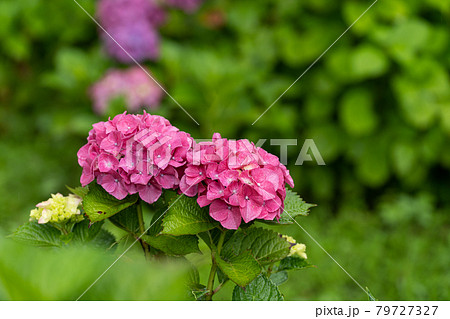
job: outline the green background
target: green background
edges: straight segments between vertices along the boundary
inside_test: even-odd
[[[381,300],[438,300],[450,298],[450,215],[450,52],[449,40],[450,2],[439,0],[380,0],[258,121],[252,125],[262,112],[340,36],[372,2],[367,1],[296,0],[208,1],[193,15],[170,9],[166,25],[161,28],[161,58],[145,64],[168,91],[200,123],[199,127],[166,96],[155,113],[168,117],[172,124],[198,138],[210,138],[215,131],[228,138],[246,138],[253,141],[275,138],[298,139],[298,145],[288,147],[288,166],[296,184],[295,189],[307,202],[318,204],[309,217],[298,220],[352,276]],[[112,60],[103,52],[96,25],[73,1],[4,0],[0,4],[0,238],[0,299],[75,299],[112,261],[114,256],[89,250],[56,252],[17,245],[4,237],[28,219],[29,210],[52,193],[66,192],[65,185],[78,185],[81,172],[75,153],[84,143],[92,124],[108,117],[95,115],[87,91],[111,67],[127,67]],[[146,300],[185,299],[183,283],[185,268],[174,265],[170,273],[158,265],[149,266],[126,256],[85,297],[89,299]],[[300,229],[294,225],[279,230],[306,244],[309,260],[318,267],[291,274],[288,282],[280,287],[287,300],[366,300],[365,293]],[[305,138],[314,140],[326,164],[320,167],[315,161],[296,167],[295,162]],[[95,1],[79,1],[91,14],[95,15]],[[208,263],[204,256],[196,256],[203,266],[201,276],[205,280]],[[280,149],[267,141],[264,148],[280,156]],[[231,285],[218,295],[218,299],[230,299]],[[116,103],[108,115],[120,112],[122,107]]]

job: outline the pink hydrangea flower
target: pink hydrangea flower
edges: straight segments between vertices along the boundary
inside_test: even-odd
[[[111,100],[120,97],[124,97],[129,110],[133,112],[139,111],[142,108],[146,107],[150,109],[154,109],[158,107],[163,96],[163,91],[140,67],[135,66],[125,70],[119,70],[115,69],[111,70],[98,82],[91,87],[90,94],[94,104],[94,108],[97,113],[101,114],[105,113]],[[116,141],[111,139],[117,139],[117,135],[108,136],[108,141],[103,141],[105,147],[113,148]]]
[[[187,155],[188,163],[184,176],[180,179],[179,189],[187,196],[198,196],[197,202],[202,207],[209,205],[209,211],[212,218],[220,222],[223,227],[230,229],[237,229],[242,221],[248,223],[256,219],[272,220],[279,217],[283,210],[286,193],[285,185],[295,186],[288,170],[275,155],[270,154],[247,140],[229,140],[221,138],[220,134],[215,133],[211,142],[201,142],[194,145],[192,153]]]
[[[109,193],[120,200],[131,194],[138,193],[141,199],[149,203],[157,201],[163,189],[179,189],[180,177],[184,175],[185,167],[187,163],[186,157],[193,144],[193,140],[189,134],[180,131],[164,118],[149,114],[144,111],[144,115],[120,114],[107,121],[94,124],[89,134],[88,141],[78,152],[78,161],[83,170],[80,181],[83,186],[95,181]]]

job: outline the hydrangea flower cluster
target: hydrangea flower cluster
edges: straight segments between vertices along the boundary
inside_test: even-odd
[[[228,229],[237,229],[243,219],[245,223],[258,219],[272,220],[279,217],[283,210],[286,193],[285,184],[294,185],[289,172],[276,156],[269,153],[245,139],[239,140],[228,140],[215,133],[211,142],[201,142],[195,145],[192,153],[188,154],[188,164],[184,175],[180,181],[180,190],[187,196],[198,196],[197,202],[202,207],[209,205],[209,211],[212,218],[220,222],[222,226]]]
[[[35,209],[31,210],[30,215],[30,220],[38,220],[38,224],[44,224],[49,222],[56,223],[78,222],[83,220],[84,218],[79,209],[79,205],[81,204],[82,200],[81,198],[75,195],[71,194],[68,196],[64,196],[59,193],[50,195],[53,196],[46,201],[37,204]]]
[[[287,256],[292,256],[296,255],[304,259],[307,259],[306,249],[306,245],[301,243],[297,243],[295,239],[293,237],[285,235],[282,235],[282,238],[286,239],[291,245],[289,255]]]
[[[88,143],[78,151],[78,161],[83,170],[80,181],[84,187],[95,179],[109,194],[120,200],[131,194],[139,193],[140,198],[148,203],[154,203],[160,196],[163,189],[177,189],[186,164],[187,153],[192,147],[194,139],[188,134],[171,125],[169,121],[162,117],[148,114],[144,110],[144,115],[120,114],[107,121],[94,124],[88,136]]]
[[[97,14],[101,25],[112,37],[101,31],[101,36],[104,42],[107,52],[113,57],[119,61],[125,63],[132,63],[133,61],[129,55],[120,48],[121,45],[133,58],[139,62],[146,60],[154,60],[158,58],[159,54],[159,37],[158,28],[166,21],[166,12],[163,4],[170,6],[179,8],[187,12],[191,13],[198,8],[203,0],[168,0],[164,1],[158,0],[98,0]]]
[[[159,104],[163,96],[163,91],[140,67],[136,66],[125,70],[112,69],[102,79],[91,87],[90,94],[94,102],[94,108],[97,113],[101,114],[105,113],[111,100],[120,97],[124,97],[128,110],[135,112],[139,110],[143,107],[147,107],[154,110]]]
[[[111,36],[111,37],[101,31],[101,35],[108,53],[119,61],[125,63],[131,63],[134,61],[119,47],[121,46],[135,59],[140,62],[148,59],[153,60],[159,56],[159,36],[157,29],[165,20],[165,12],[157,4],[155,0],[98,0],[97,14],[101,25]],[[120,46],[114,41],[115,39],[120,45]]]

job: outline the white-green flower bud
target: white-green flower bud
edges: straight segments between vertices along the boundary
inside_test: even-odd
[[[63,224],[69,222],[78,222],[84,219],[79,209],[82,199],[76,195],[70,194],[68,196],[64,196],[59,193],[51,195],[52,197],[46,201],[40,203],[35,206],[38,207],[30,212],[30,220],[38,220],[38,224],[44,224],[50,222],[55,223],[59,223]]]

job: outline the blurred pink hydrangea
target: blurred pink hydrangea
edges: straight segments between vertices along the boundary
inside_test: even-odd
[[[287,182],[293,188],[294,184],[289,172],[276,156],[269,153],[245,139],[235,141],[221,138],[220,134],[215,133],[211,142],[201,142],[194,145],[193,152],[188,153],[188,163],[184,175],[180,181],[180,190],[187,196],[198,196],[197,202],[202,207],[209,205],[209,211],[212,218],[220,222],[222,226],[228,229],[237,229],[241,223],[241,218],[246,223],[256,219],[272,220],[279,217],[283,210],[286,193],[285,185]]]
[[[111,36],[114,40],[102,31],[101,35],[107,51],[111,56],[124,63],[130,63],[134,61],[116,44],[118,43],[136,60],[139,62],[146,60],[155,60],[159,54],[159,35],[156,28],[165,22],[165,11],[159,7],[155,0],[101,0],[98,2],[97,13],[100,23]]]
[[[186,12],[191,13],[198,9],[201,4],[202,4],[203,0],[166,0],[167,4],[174,7],[184,10]]]
[[[87,185],[95,180],[110,194],[120,200],[131,194],[139,193],[140,198],[148,203],[153,203],[159,199],[163,189],[177,189],[185,168],[187,154],[192,147],[193,141],[189,134],[181,131],[171,125],[169,121],[162,117],[148,114],[144,111],[143,115],[120,114],[105,122],[100,122],[93,125],[93,129],[89,132],[88,143],[79,149],[77,155],[79,164],[83,169],[80,181],[83,186]]]
[[[140,67],[136,66],[125,70],[114,69],[109,71],[101,80],[93,85],[90,90],[91,99],[93,99],[95,111],[100,114],[104,114],[108,107],[110,101],[118,97],[124,97],[128,110],[135,112],[140,110],[141,108],[146,107],[153,109],[157,108],[163,96],[163,91]]]

